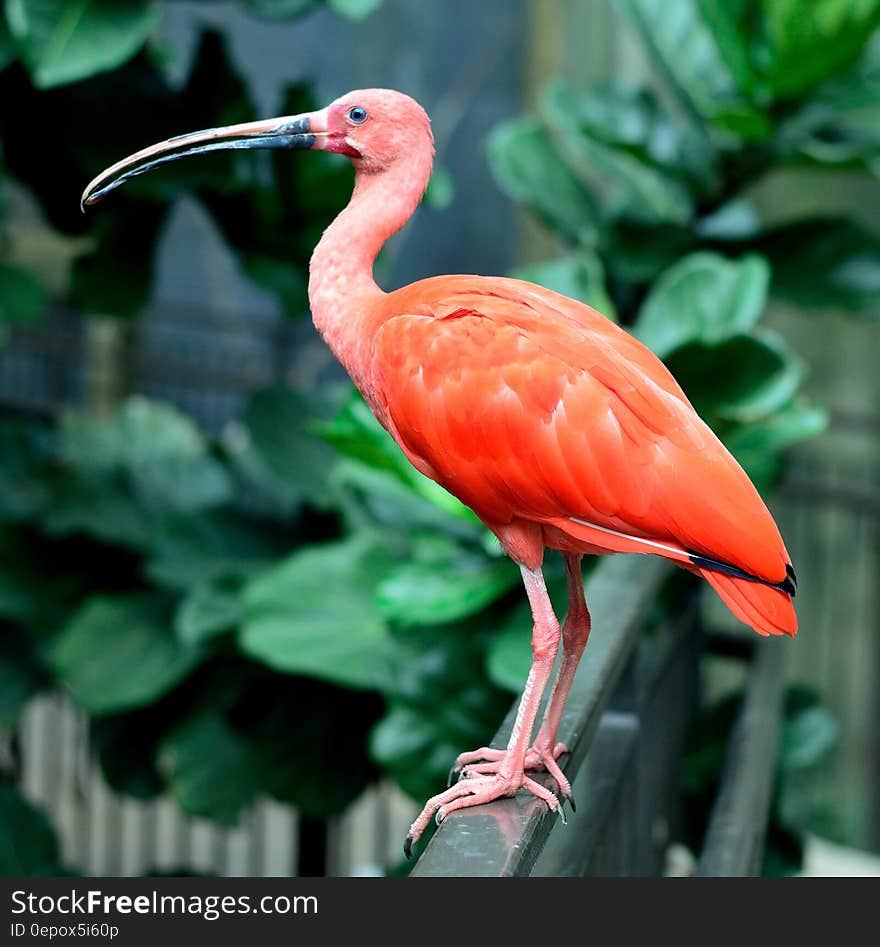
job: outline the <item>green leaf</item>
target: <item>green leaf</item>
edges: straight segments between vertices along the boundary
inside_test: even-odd
[[[715,45],[731,74],[738,89],[752,97],[755,91],[754,87],[756,78],[750,59],[748,28],[748,17],[754,13],[755,3],[750,0],[698,0],[697,9],[702,19],[710,29]]]
[[[563,295],[583,302],[591,306],[613,321],[617,321],[615,308],[605,286],[604,272],[601,260],[597,254],[585,250],[577,253],[541,262],[518,267],[510,274],[515,278],[531,281]]]
[[[23,270],[0,261],[0,340],[1,342],[7,325],[24,325],[32,323],[39,319],[45,311],[48,301],[47,293],[39,282]]]
[[[265,569],[290,547],[293,538],[282,530],[268,530],[260,524],[227,509],[200,512],[198,516],[188,515],[155,518],[150,524],[144,541],[149,553],[146,569],[147,576],[162,586],[185,591],[202,582],[230,577],[248,578]]]
[[[327,6],[337,14],[351,20],[359,21],[366,18],[381,6],[382,0],[325,0]]]
[[[760,491],[768,489],[774,484],[781,467],[781,453],[793,444],[819,436],[828,426],[828,413],[823,409],[793,401],[768,417],[753,423],[739,426],[724,436],[725,444],[749,475]]]
[[[799,710],[785,719],[782,735],[782,750],[781,765],[784,770],[801,770],[814,766],[827,756],[837,742],[839,735],[839,726],[833,716],[819,704]]]
[[[380,582],[376,592],[376,601],[379,612],[386,618],[405,626],[444,624],[455,621],[482,610],[517,584],[518,570],[507,557],[491,559],[484,555],[467,551],[451,542],[434,544],[434,555],[400,565]]]
[[[823,80],[845,69],[857,60],[880,20],[880,0],[813,0],[805,5],[797,0],[761,0],[765,47],[760,51],[766,77],[776,97],[784,98],[800,95]]]
[[[784,225],[761,235],[753,245],[770,260],[773,271],[772,291],[801,306],[825,309],[836,307],[874,318],[880,317],[880,238],[851,221],[843,218],[815,218]]]
[[[869,170],[875,173],[880,152],[880,33],[877,33],[867,52],[852,70],[822,85],[789,117],[781,123],[776,136],[780,149],[785,157],[787,148],[797,157],[823,165]]]
[[[331,422],[314,426],[314,430],[335,447],[338,452],[376,470],[390,473],[411,491],[449,515],[470,524],[478,522],[474,514],[458,500],[437,484],[417,472],[388,433],[379,423],[358,392],[352,388],[350,397]],[[341,475],[344,480],[349,480],[349,471],[343,471]],[[380,478],[373,478],[374,486]],[[361,474],[353,474],[356,479]]]
[[[94,74],[115,68],[130,58],[141,48],[158,24],[159,7],[148,0],[114,0],[110,2],[94,0],[6,0],[6,15],[10,30],[21,50],[35,85],[43,89],[84,79]]]
[[[308,675],[354,688],[367,689],[381,687],[386,680],[393,646],[384,623],[376,611],[373,602],[376,586],[392,562],[386,552],[360,539],[310,547],[294,554],[266,573],[247,584],[243,595],[244,619],[239,638],[241,648],[245,653],[284,673]]]
[[[531,118],[521,118],[495,126],[488,139],[488,159],[495,179],[504,192],[534,211],[569,243],[592,245],[599,213],[595,201],[564,163],[543,129]]]
[[[4,781],[0,785],[0,825],[4,826],[0,837],[0,875],[7,878],[18,877],[56,876],[65,873],[65,869],[61,866],[59,846],[53,829],[45,814],[23,798],[17,789]]]
[[[122,404],[110,419],[93,419],[82,413],[69,412],[62,417],[61,452],[65,460],[89,481],[96,474],[112,475],[125,474],[137,499],[148,507],[190,512],[219,504],[231,497],[232,485],[228,474],[218,460],[211,456],[204,438],[192,420],[172,407],[140,397],[133,397]]]
[[[241,582],[239,578],[219,575],[193,586],[182,601],[176,612],[174,622],[175,631],[182,642],[189,645],[195,645],[224,632],[232,630],[240,623],[242,615],[241,600]]]
[[[676,173],[653,164],[615,142],[607,143],[595,136],[597,121],[584,121],[576,99],[561,83],[553,83],[547,87],[541,101],[541,115],[550,127],[554,143],[570,169],[612,217],[622,216],[651,223],[685,224],[693,214],[693,202],[688,189]]]
[[[189,814],[209,817],[222,825],[233,826],[237,824],[242,811],[253,802],[262,788],[265,775],[257,767],[260,752],[232,728],[222,713],[209,711],[186,718],[163,740],[159,752],[159,764],[178,803]]]
[[[325,416],[330,408],[289,388],[269,388],[258,392],[250,398],[243,420],[247,441],[239,444],[237,449],[249,448],[255,461],[262,469],[262,476],[270,481],[272,489],[292,502],[298,497],[306,499],[317,507],[324,508],[331,504],[334,498],[328,482],[330,471],[335,461],[333,453],[325,442],[312,432],[312,427],[321,416]]]
[[[164,605],[153,596],[134,596],[96,597],[87,600],[62,631],[53,650],[52,661],[57,674],[80,706],[96,715],[116,712],[149,704],[171,689],[191,671],[200,659],[199,651],[182,646],[174,636]]]
[[[680,346],[692,342],[712,345],[736,335],[748,332],[757,322],[765,306],[770,272],[766,260],[751,254],[738,260],[728,260],[714,253],[700,252],[689,255],[664,272],[654,284],[639,313],[635,331],[637,336],[659,356],[664,357]]]
[[[633,25],[659,71],[681,103],[686,113],[712,118],[723,109],[733,106],[745,107],[734,75],[719,48],[719,42],[703,15],[698,0],[678,0],[671,6],[667,0],[617,0],[617,7],[626,19]],[[722,37],[720,44],[730,56],[730,50]],[[699,126],[699,119],[694,119],[693,124]]]
[[[705,418],[744,422],[755,421],[770,415],[792,399],[802,379],[804,370],[801,361],[787,350],[779,337],[765,329],[758,335],[734,335],[715,345],[692,342],[675,349],[666,359],[666,364],[679,382],[700,415]]]
[[[355,461],[342,461],[334,472],[334,481],[339,485],[344,501],[343,513],[354,528],[363,528],[366,523],[394,538],[418,530],[431,530],[472,542],[477,542],[488,532],[468,508],[461,506],[461,515],[456,509],[448,513],[442,504],[449,495],[428,500],[422,491],[417,492],[389,471],[376,469]],[[425,481],[441,490],[433,481]]]
[[[490,680],[499,687],[517,694],[522,690],[530,669],[532,660],[531,643],[532,616],[528,601],[523,601],[511,610],[491,642],[487,653],[486,668]]]

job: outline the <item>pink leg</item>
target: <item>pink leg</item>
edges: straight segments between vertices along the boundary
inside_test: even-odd
[[[520,566],[533,617],[532,666],[526,683],[508,745],[494,772],[461,781],[444,792],[429,799],[424,808],[409,830],[404,847],[405,854],[410,857],[412,847],[435,814],[439,822],[451,811],[489,802],[502,797],[515,795],[522,786],[545,801],[551,809],[559,811],[559,802],[553,794],[524,775],[525,759],[541,700],[554,665],[560,637],[560,630],[549,599],[541,570],[532,570]]]
[[[567,749],[564,744],[555,742],[561,718],[577,667],[586,645],[590,629],[590,616],[585,602],[580,564],[581,556],[566,554],[565,559],[569,604],[568,613],[562,629],[563,658],[539,732],[525,759],[525,769],[530,770],[547,770],[557,783],[561,798],[571,800],[571,787],[556,761]],[[462,771],[464,776],[483,776],[498,770],[505,751],[485,747],[458,757],[452,772]]]
[[[569,608],[562,630],[563,659],[543,721],[531,751],[536,755],[557,782],[561,796],[572,801],[570,784],[555,761],[561,754],[567,752],[565,745],[555,743],[565,703],[569,694],[577,668],[589,637],[591,622],[584,595],[579,555],[565,554],[565,561]]]

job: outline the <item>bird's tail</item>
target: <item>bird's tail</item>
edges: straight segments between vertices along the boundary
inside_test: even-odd
[[[797,619],[790,595],[772,586],[722,573],[711,569],[700,568],[694,570],[707,580],[736,617],[750,626],[761,635],[795,635],[797,631]]]

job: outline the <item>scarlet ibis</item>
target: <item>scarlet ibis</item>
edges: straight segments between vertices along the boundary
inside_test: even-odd
[[[466,777],[429,800],[406,836],[406,855],[431,819],[526,789],[558,812],[572,790],[557,761],[567,748],[556,740],[562,710],[591,628],[579,563],[583,554],[642,553],[662,556],[705,578],[737,617],[763,635],[796,634],[795,575],[776,524],[747,475],[695,411],[669,371],[650,350],[591,307],[537,285],[514,279],[468,275],[435,276],[387,293],[373,282],[373,263],[384,242],[407,222],[424,194],[433,167],[433,139],[428,115],[415,100],[394,90],[351,91],[320,111],[186,134],[148,147],[108,168],[85,189],[82,204],[92,204],[131,177],[179,158],[224,149],[315,149],[347,155],[357,170],[352,200],[323,234],[310,262],[309,298],[315,325],[382,424],[415,468],[470,506],[520,568],[533,616],[532,663],[507,748],[462,754],[455,767]],[[546,547],[563,553],[567,576],[568,612],[561,631],[543,581],[542,562]],[[555,663],[561,636],[563,656],[545,714],[533,742],[537,713]],[[547,769],[559,787],[557,796],[527,774]]]

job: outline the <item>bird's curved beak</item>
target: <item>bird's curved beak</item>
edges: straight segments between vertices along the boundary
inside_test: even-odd
[[[326,147],[323,139],[328,137],[327,114],[325,110],[203,130],[173,137],[143,149],[121,160],[105,170],[89,183],[81,196],[81,209],[96,203],[113,190],[131,178],[181,158],[222,150],[239,149],[305,149]]]

